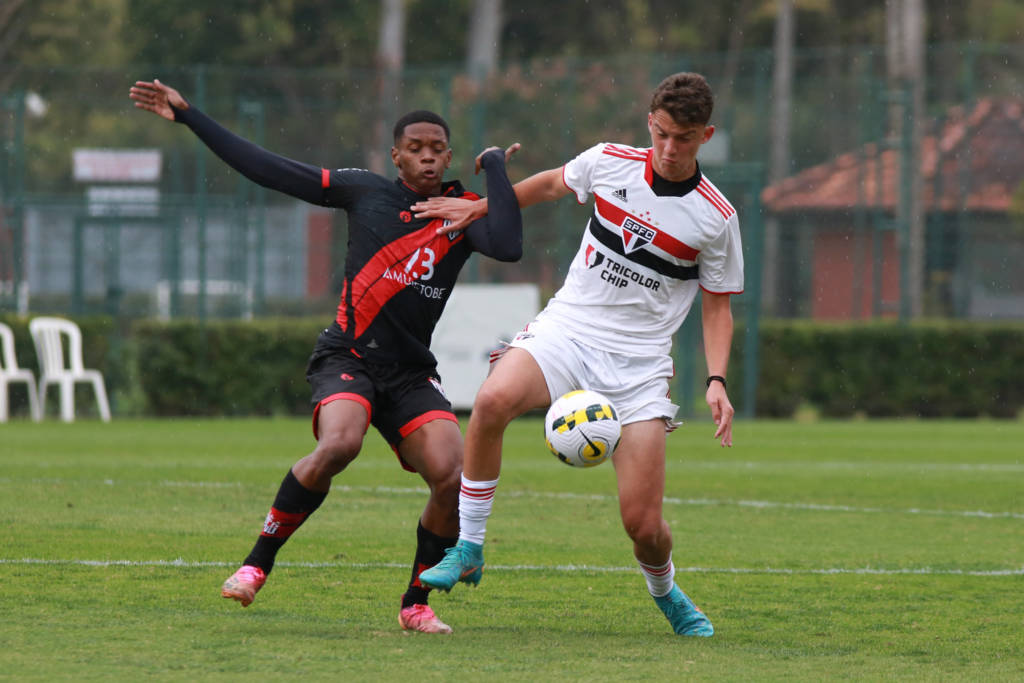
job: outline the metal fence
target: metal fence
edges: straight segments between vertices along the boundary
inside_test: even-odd
[[[902,110],[905,116],[925,118],[939,157],[908,162],[906,140],[891,129],[892,102],[907,91],[885,77],[884,48],[841,48],[797,52],[792,111],[791,179],[767,177],[772,53],[641,55],[598,61],[551,59],[507,66],[479,89],[459,68],[406,68],[391,115],[412,108],[435,109],[451,123],[455,161],[449,175],[480,191],[483,182],[472,174],[472,158],[486,145],[524,144],[509,170],[514,180],[563,163],[599,140],[647,145],[646,116],[651,90],[664,75],[683,70],[703,72],[717,93],[716,136],[701,160],[706,172],[738,207],[747,255],[747,292],[736,299],[738,318],[755,340],[758,316],[863,318],[896,315],[900,310],[903,234],[897,211],[908,175],[927,174],[927,163],[953,169],[927,176],[929,192],[952,200],[936,204],[927,217],[924,315],[954,317],[1024,317],[1024,279],[1015,265],[1024,253],[1024,225],[1021,216],[1024,150],[1022,118],[980,136],[969,117],[982,101],[1023,101],[1024,45],[935,45],[928,50],[925,111]],[[21,66],[11,89],[0,98],[0,311],[106,313],[118,316],[238,316],[331,312],[345,251],[345,218],[259,189],[212,157],[187,130],[133,109],[126,93],[135,80],[159,77],[229,128],[277,153],[325,167],[378,167],[388,150],[373,148],[375,74],[370,71],[141,67],[132,70],[82,67],[37,69]],[[526,210],[526,255],[518,265],[472,260],[463,277],[476,282],[537,282],[545,296],[555,291],[578,243],[588,210],[565,201]],[[145,182],[76,179],[73,152],[96,149],[157,151],[158,173]],[[1003,203],[974,207],[965,199],[980,191],[970,164],[954,163],[978,150],[981,137],[1003,153]],[[831,208],[811,201],[845,171],[854,194]],[[969,140],[942,158],[943,130],[960,125]],[[761,260],[766,223],[771,220],[772,260]],[[696,331],[683,328],[683,345],[697,345]],[[743,366],[756,375],[756,360]]]

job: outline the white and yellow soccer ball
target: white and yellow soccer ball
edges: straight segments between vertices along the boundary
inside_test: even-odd
[[[601,464],[613,453],[619,442],[621,434],[621,426],[616,412],[610,401],[600,393],[588,390],[577,390],[565,394],[552,403],[546,414],[544,427],[547,445],[553,454],[566,464],[575,467],[591,467]]]

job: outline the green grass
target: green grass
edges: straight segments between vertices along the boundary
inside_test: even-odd
[[[219,597],[219,585],[248,552],[283,474],[313,445],[307,420],[165,421],[0,424],[0,680],[76,679],[461,680],[1021,680],[1024,674],[1024,422],[750,422],[737,424],[735,448],[718,448],[708,423],[691,423],[670,437],[665,515],[673,527],[678,582],[706,611],[717,628],[714,639],[676,638],[647,594],[619,522],[612,467],[572,471],[546,453],[535,419],[516,422],[508,434],[502,477],[488,530],[487,569],[480,587],[432,595],[431,604],[457,632],[448,638],[405,633],[396,625],[398,599],[408,578],[417,519],[426,495],[420,479],[400,469],[390,451],[375,434],[319,511],[287,544],[267,586],[247,610]]]

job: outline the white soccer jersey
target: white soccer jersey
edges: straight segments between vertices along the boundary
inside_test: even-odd
[[[669,354],[671,339],[690,309],[699,288],[718,294],[737,294],[743,291],[743,259],[737,212],[713,184],[698,172],[690,190],[681,196],[657,196],[653,190],[652,150],[601,142],[564,165],[563,180],[582,205],[593,194],[595,207],[564,284],[539,317],[557,319],[564,330],[587,344],[609,350],[644,355]]]

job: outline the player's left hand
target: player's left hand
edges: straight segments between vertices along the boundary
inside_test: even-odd
[[[724,387],[718,382],[711,382],[706,394],[706,400],[711,410],[713,420],[717,426],[714,438],[721,439],[722,447],[732,447],[732,425],[735,412]]]
[[[488,152],[494,150],[500,150],[500,147],[494,146],[485,149],[475,158],[475,168],[474,173],[479,174],[482,169],[481,162],[482,157]],[[508,147],[505,151],[505,160],[507,164],[513,155],[521,148],[521,144],[517,142]]]

